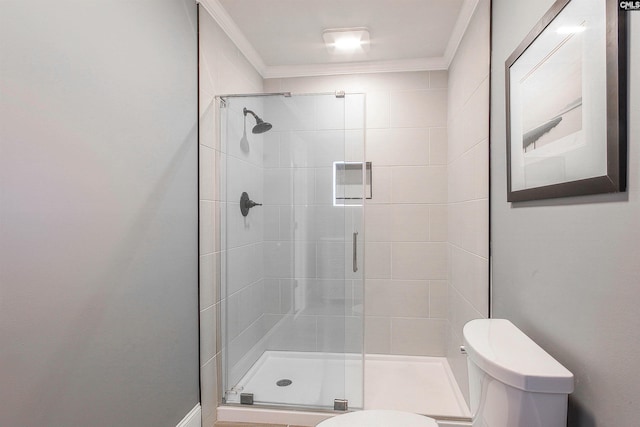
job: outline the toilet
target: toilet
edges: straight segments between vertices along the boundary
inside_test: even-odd
[[[469,372],[469,391],[473,427],[566,427],[568,395],[573,391],[574,383],[572,373],[559,363],[508,320],[502,319],[477,319],[469,322],[462,328]],[[436,420],[428,417],[399,411],[383,410],[365,410],[341,415],[320,422],[316,427],[438,427]]]

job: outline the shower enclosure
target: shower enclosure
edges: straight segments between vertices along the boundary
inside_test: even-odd
[[[221,260],[222,384],[223,403],[313,408],[318,409],[360,408],[363,404],[363,303],[364,247],[363,208],[365,198],[371,194],[371,170],[364,161],[364,94],[339,94],[292,95],[287,94],[218,96],[222,172],[219,187],[222,203],[220,211]]]

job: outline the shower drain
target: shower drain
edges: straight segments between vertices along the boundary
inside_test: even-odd
[[[284,387],[288,386],[292,384],[292,381],[288,379],[281,379],[276,382],[276,385],[280,387]]]

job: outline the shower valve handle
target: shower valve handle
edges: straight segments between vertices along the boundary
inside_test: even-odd
[[[248,214],[250,209],[256,206],[262,206],[262,204],[261,203],[257,203],[250,199],[247,193],[243,192],[241,196],[240,203],[240,209],[243,216],[246,217]]]

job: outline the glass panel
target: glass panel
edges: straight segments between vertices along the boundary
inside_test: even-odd
[[[363,335],[363,201],[367,170],[362,168],[364,157],[364,95],[348,95],[344,98],[327,95],[302,96],[228,97],[220,111],[221,148],[226,171],[220,183],[225,187],[221,210],[222,261],[223,378],[224,396],[226,403],[240,403],[242,393],[251,393],[255,404],[298,406],[333,409],[334,399],[348,399],[350,408],[362,407]],[[334,181],[335,162],[351,165],[349,185],[337,188]],[[354,180],[353,173],[362,175]]]

